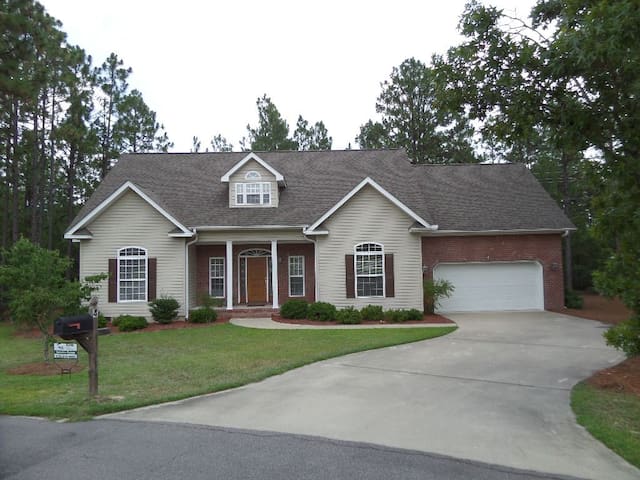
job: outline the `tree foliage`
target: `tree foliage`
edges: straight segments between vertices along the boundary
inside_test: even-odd
[[[382,90],[376,102],[376,110],[382,117],[381,122],[374,122],[370,120],[362,126],[356,140],[362,148],[405,148],[410,158],[417,163],[463,163],[479,161],[472,144],[473,130],[464,113],[448,109],[439,100],[439,86],[434,70],[415,58],[409,58],[393,69],[390,78],[381,84]]]
[[[640,236],[640,138],[637,128],[640,118],[637,102],[640,92],[640,5],[634,0],[540,0],[531,11],[530,23],[510,17],[500,10],[473,2],[467,5],[459,27],[466,40],[449,51],[446,58],[435,58],[437,74],[446,79],[451,105],[483,122],[483,134],[505,158],[536,164],[546,148],[561,173],[563,208],[575,219],[573,208],[578,208],[597,238],[599,248],[606,248],[608,260],[595,277],[597,287],[606,294],[619,296],[633,312],[636,326],[640,309],[640,248],[637,241]],[[592,170],[596,188],[584,188],[585,183],[579,183],[577,189],[572,186],[579,170]],[[588,190],[592,198],[581,198],[579,206],[573,201],[572,190]],[[597,160],[589,165],[588,152],[596,155]]]
[[[77,311],[82,299],[86,297],[88,292],[80,283],[66,280],[66,274],[71,260],[60,256],[57,251],[50,251],[42,248],[25,239],[21,239],[9,249],[3,252],[3,262],[0,266],[0,284],[5,286],[4,295],[13,321],[31,327],[37,327],[42,334],[44,343],[44,359],[48,362],[48,351],[51,325],[55,317],[66,311]]]
[[[82,48],[69,44],[59,22],[48,14],[40,3],[33,0],[8,0],[0,3],[0,135],[0,246],[6,248],[23,236],[35,243],[73,255],[72,246],[62,240],[64,229],[122,152],[129,151],[165,150],[171,145],[154,113],[144,102],[139,91],[129,91],[128,79],[131,71],[117,55],[111,54],[98,68]]]
[[[247,124],[248,137],[241,140],[241,146],[246,150],[262,151],[285,150],[331,150],[332,140],[323,122],[319,121],[312,125],[300,115],[297,120],[296,129],[291,137],[288,124],[270,98],[266,94],[257,99],[258,117],[258,125],[254,128]]]

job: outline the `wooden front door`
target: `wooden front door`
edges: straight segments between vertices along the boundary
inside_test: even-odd
[[[247,287],[247,301],[248,305],[265,305],[267,302],[267,265],[268,257],[247,257],[246,263]]]

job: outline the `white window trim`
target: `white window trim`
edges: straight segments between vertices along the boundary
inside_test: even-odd
[[[209,257],[209,295],[215,298],[226,298],[226,278],[225,271],[226,273],[225,257],[216,256],[214,257]],[[222,279],[223,283],[223,291],[222,296],[214,296],[212,290],[212,282],[213,278],[212,276],[211,261],[215,259],[222,260],[222,277],[216,277],[216,279]]]
[[[117,250],[116,255],[116,267],[117,281],[116,285],[117,291],[117,303],[139,303],[148,301],[149,264],[148,250],[142,247],[136,246],[126,246]],[[143,258],[145,263],[144,293],[144,299],[127,300],[119,298],[121,290],[120,285],[121,280],[120,275],[121,270],[120,267],[120,260],[129,258],[134,259],[139,259]],[[136,255],[138,256],[127,256],[121,255],[121,252],[133,248],[144,251],[144,256]]]
[[[386,298],[386,278],[385,263],[384,244],[377,242],[362,242],[354,246],[354,288],[355,298]],[[378,254],[382,257],[382,295],[368,296],[364,296],[358,295],[358,277],[377,277],[381,275],[373,275],[369,274],[365,275],[358,275],[357,268],[357,262],[358,256],[371,255],[371,253]],[[357,250],[360,246],[369,244],[376,245],[381,247],[381,252],[358,252]]]
[[[288,263],[287,265],[288,269],[289,297],[304,297],[306,292],[305,276],[306,272],[305,265],[305,255],[292,255],[288,257]],[[302,267],[302,275],[294,275],[293,278],[302,278],[302,294],[296,295],[292,294],[291,289],[291,279],[292,277],[290,268],[291,266],[290,262],[292,258],[300,258]]]
[[[259,182],[239,182],[235,184],[235,205],[241,207],[248,207],[271,206],[273,198],[271,184],[272,183],[263,181]],[[247,190],[247,185],[259,185],[259,203],[247,203],[247,197],[248,195]],[[264,202],[264,196],[268,194],[268,202]],[[238,201],[238,196],[241,196],[241,201]],[[254,192],[250,195],[256,195]]]

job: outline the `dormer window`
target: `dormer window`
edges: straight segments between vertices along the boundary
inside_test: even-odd
[[[236,191],[236,205],[271,205],[271,184],[268,182],[255,182],[253,183],[238,183],[235,185]]]

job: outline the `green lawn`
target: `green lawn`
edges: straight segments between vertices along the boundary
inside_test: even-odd
[[[324,330],[261,330],[238,327],[230,324],[213,325],[208,327],[122,334],[99,337],[99,397],[97,401],[88,400],[88,370],[64,376],[8,375],[6,370],[23,364],[42,360],[41,340],[20,338],[13,335],[14,329],[5,323],[0,325],[0,414],[21,415],[76,419],[223,390],[263,379],[312,362],[349,353],[433,338],[453,331],[456,327],[390,329]],[[80,363],[87,365],[86,354],[81,350]]]
[[[640,468],[640,398],[634,395],[607,391],[595,388],[583,382],[574,387],[572,392],[571,405],[577,417],[577,421],[587,429],[592,435],[630,463]]]

